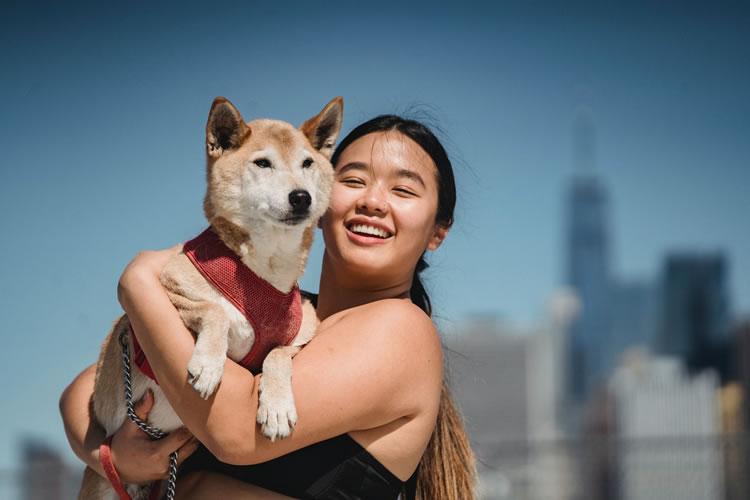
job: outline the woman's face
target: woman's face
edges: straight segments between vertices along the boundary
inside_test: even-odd
[[[416,264],[423,251],[436,249],[447,233],[447,228],[436,223],[438,192],[437,169],[431,158],[416,142],[397,131],[370,133],[351,143],[341,154],[335,167],[335,179],[329,209],[321,220],[327,255],[332,263],[357,279],[378,280],[385,286],[411,281]]]

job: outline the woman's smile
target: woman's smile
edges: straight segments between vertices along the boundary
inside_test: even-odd
[[[386,243],[394,237],[394,231],[379,221],[371,220],[364,217],[354,217],[345,223],[348,237],[353,243],[366,246],[371,245],[381,245]]]

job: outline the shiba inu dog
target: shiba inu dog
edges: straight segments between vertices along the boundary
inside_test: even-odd
[[[330,160],[343,118],[343,100],[338,96],[298,129],[283,121],[261,119],[246,123],[237,109],[226,99],[219,97],[212,104],[206,128],[207,182],[204,210],[211,228],[192,241],[164,268],[160,279],[187,327],[196,335],[196,344],[188,366],[190,384],[206,399],[219,385],[226,356],[258,371],[262,362],[258,418],[263,433],[272,440],[288,436],[297,421],[291,386],[291,358],[311,339],[318,322],[311,304],[301,300],[297,284],[306,262],[316,222],[328,207],[334,172]],[[123,371],[123,351],[130,352],[139,369],[132,367],[132,400],[139,400],[148,388],[153,390],[155,402],[148,423],[167,433],[183,425],[152,377],[126,316],[119,318],[103,345],[98,363],[92,409],[108,436],[117,431],[127,417]],[[79,498],[119,498],[109,482],[87,468]],[[126,489],[133,498],[146,498],[150,488],[127,484]]]

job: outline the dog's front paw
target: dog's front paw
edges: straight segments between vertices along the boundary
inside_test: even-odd
[[[193,354],[188,364],[189,381],[196,391],[198,391],[203,399],[207,399],[215,390],[222,379],[225,357],[217,358],[201,354],[196,350]]]
[[[261,426],[262,433],[273,442],[277,439],[283,439],[290,435],[297,421],[296,409],[290,384],[282,384],[269,380],[265,375],[260,378],[259,393],[259,400],[257,416],[257,421]]]

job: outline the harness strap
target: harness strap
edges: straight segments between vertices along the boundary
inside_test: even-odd
[[[302,322],[302,303],[300,289],[296,284],[289,292],[285,293],[277,289],[270,283],[259,276],[243,263],[237,254],[232,251],[220,238],[213,228],[209,227],[198,236],[184,244],[183,252],[201,274],[231,303],[243,314],[253,328],[254,334],[253,344],[250,351],[239,363],[254,373],[260,372],[263,360],[273,348],[282,345],[288,345],[298,333]]]

